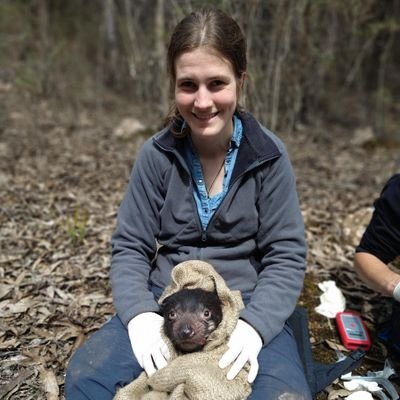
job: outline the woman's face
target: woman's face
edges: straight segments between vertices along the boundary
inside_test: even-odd
[[[237,105],[238,82],[231,64],[217,52],[209,48],[203,47],[182,54],[176,59],[175,66],[176,77],[175,88],[175,101],[178,110],[190,128],[193,136],[206,137],[221,135],[225,138],[231,136],[233,129],[232,117]]]

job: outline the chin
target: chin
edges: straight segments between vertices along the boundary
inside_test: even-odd
[[[215,124],[202,127],[195,124],[191,130],[192,131],[194,135],[209,137],[218,135],[226,129],[226,126],[221,124]]]
[[[199,351],[204,347],[204,344],[192,343],[179,343],[181,344],[176,344],[176,347],[181,351],[185,353],[187,353]]]

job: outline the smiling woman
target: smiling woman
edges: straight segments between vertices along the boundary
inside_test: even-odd
[[[303,285],[306,252],[304,228],[296,190],[296,182],[286,150],[281,140],[240,107],[239,101],[246,75],[246,43],[240,27],[231,17],[216,8],[191,13],[175,27],[168,49],[168,64],[173,102],[167,125],[145,143],[134,165],[128,187],[118,213],[117,227],[112,238],[112,256],[111,277],[116,316],[88,339],[70,360],[65,386],[67,399],[112,399],[118,389],[138,377],[143,369],[150,376],[170,362],[170,355],[161,333],[163,322],[158,302],[161,292],[170,284],[173,266],[190,259],[207,260],[223,278],[230,290],[240,291],[245,306],[216,367],[228,381],[234,379],[243,369],[252,388],[251,400],[274,400],[282,398],[312,399],[291,329],[286,321],[293,311]]]
[[[176,76],[175,93],[175,101],[177,109],[190,129],[192,142],[200,158],[207,194],[212,195],[222,191],[223,177],[222,172],[233,129],[233,116],[237,103],[238,86],[242,84],[242,79],[236,80],[232,65],[217,52],[205,47],[181,54],[177,59],[175,65]]]

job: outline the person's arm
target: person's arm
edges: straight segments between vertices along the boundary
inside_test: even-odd
[[[258,272],[258,281],[250,301],[240,314],[241,318],[255,328],[262,338],[265,346],[281,332],[286,321],[294,310],[302,288],[306,266],[306,247],[304,226],[296,189],[296,181],[288,155],[285,149],[281,144],[282,156],[264,171],[262,189],[257,200],[256,206],[259,210],[259,226],[257,236],[257,249],[260,255],[261,268]]]
[[[400,255],[400,175],[394,175],[387,183],[383,189],[379,197],[374,203],[374,212],[370,221],[362,237],[354,258],[354,266],[355,270],[361,279],[372,289],[387,296],[391,296],[400,302],[400,274],[395,272],[389,268],[388,264],[394,260]]]
[[[127,328],[133,352],[139,364],[150,377],[156,370],[165,366],[169,357],[168,348],[162,337],[163,317],[158,314],[159,306],[148,286],[149,275],[151,268],[151,261],[156,251],[156,238],[159,222],[159,211],[163,203],[162,184],[162,171],[156,161],[156,155],[152,150],[151,141],[147,141],[139,154],[132,172],[129,184],[119,209],[116,229],[112,238],[112,249],[111,276],[113,300],[118,315]]]
[[[371,288],[387,296],[393,296],[394,289],[400,282],[400,275],[389,269],[389,267],[377,257],[369,253],[363,252],[359,252],[355,254],[354,263],[355,270],[363,281]]]
[[[130,178],[129,183],[118,212],[117,225],[112,237],[112,250],[111,269],[110,273],[114,305],[122,322],[127,326],[131,319],[137,315],[146,312],[158,312],[159,306],[149,288],[148,282],[151,269],[151,261],[156,253],[156,238],[158,233],[159,219],[159,211],[163,203],[162,186],[162,172],[158,164],[156,155],[152,149],[151,141],[146,141],[137,158]]]
[[[233,363],[227,375],[227,379],[233,379],[246,363],[250,364],[248,382],[253,382],[258,372],[258,366],[257,357],[263,345],[267,345],[281,330],[294,309],[302,287],[304,278],[306,249],[303,221],[298,202],[295,177],[287,153],[283,147],[283,155],[265,173],[263,189],[260,193],[256,206],[259,210],[260,220],[257,241],[259,251],[264,254],[261,261],[263,266],[258,275],[258,283],[255,289],[251,300],[241,312],[239,321],[228,343],[229,350],[224,354],[219,363],[221,369]]]

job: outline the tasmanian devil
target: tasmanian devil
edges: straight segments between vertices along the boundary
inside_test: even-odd
[[[222,319],[222,307],[221,302],[217,294],[213,292],[200,289],[183,289],[169,296],[162,302],[160,310],[164,318],[164,331],[166,335],[172,342],[177,350],[184,353],[187,353],[201,350],[205,346],[208,337],[217,327]]]

